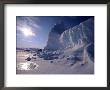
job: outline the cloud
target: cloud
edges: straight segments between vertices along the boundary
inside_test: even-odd
[[[25,22],[29,25],[33,27],[38,29],[39,28],[41,27],[37,24],[37,22],[39,19],[37,17],[33,16],[34,17],[28,16],[24,18]]]
[[[18,29],[23,35],[27,37],[28,36],[35,36],[37,34],[35,33],[34,32],[30,27],[26,26],[22,27],[18,27],[20,28]],[[19,34],[18,34],[16,35],[21,35]]]
[[[41,29],[40,25],[38,25],[38,19],[39,21],[38,17],[32,16],[17,16],[16,21],[17,19],[16,24],[16,29],[22,33],[23,35],[28,36],[35,36],[37,33],[37,31],[35,31]]]
[[[39,30],[41,28],[40,25],[39,26],[37,22],[39,19],[37,17],[33,16],[17,16],[17,22],[16,20],[17,24],[17,30],[19,30],[19,27],[23,27],[26,26],[31,27],[32,30]]]

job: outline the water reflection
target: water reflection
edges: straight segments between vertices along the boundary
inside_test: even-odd
[[[22,63],[18,63],[17,66],[17,70],[29,70],[38,69],[39,65],[33,62],[29,61],[28,62]]]

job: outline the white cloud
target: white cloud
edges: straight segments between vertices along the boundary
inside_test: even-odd
[[[32,28],[26,27],[22,27],[19,29],[23,34],[25,36],[35,36],[35,33],[30,29]]]

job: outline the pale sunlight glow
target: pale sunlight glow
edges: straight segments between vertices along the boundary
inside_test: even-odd
[[[25,35],[23,36],[28,36],[26,37],[31,36],[35,36],[35,33],[29,28],[23,27],[21,30],[21,32]]]

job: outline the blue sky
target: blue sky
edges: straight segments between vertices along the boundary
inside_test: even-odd
[[[17,48],[43,48],[45,47],[48,40],[48,35],[51,29],[55,24],[61,22],[62,20],[65,24],[65,26],[69,28],[74,26],[87,19],[91,17],[87,16],[83,17],[85,16],[76,17],[78,16],[68,16],[70,17],[66,16],[17,16],[16,19],[16,30],[17,44]]]

